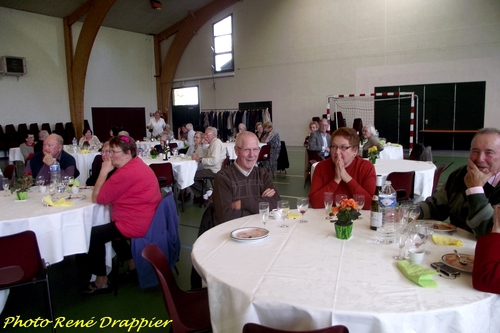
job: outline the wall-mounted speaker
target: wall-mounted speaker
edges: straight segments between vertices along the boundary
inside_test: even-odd
[[[27,74],[26,65],[26,60],[24,57],[2,56],[0,59],[0,74],[6,75],[21,76]]]

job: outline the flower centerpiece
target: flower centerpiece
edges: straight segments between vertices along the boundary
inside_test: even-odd
[[[81,152],[84,153],[88,153],[89,149],[90,146],[89,141],[85,141],[82,143]]]
[[[150,151],[150,155],[152,159],[156,159],[158,155],[158,152],[155,147],[151,147]]]
[[[14,185],[11,189],[11,193],[16,192],[16,196],[18,200],[26,200],[27,198],[27,192],[29,188],[33,185],[33,179],[32,174],[28,172],[19,177],[15,179]]]
[[[378,158],[380,153],[378,150],[377,146],[373,146],[368,149],[368,158],[371,163],[374,164],[376,163],[376,159]]]
[[[332,208],[332,213],[336,215],[337,219],[335,222],[335,226],[337,238],[342,239],[348,239],[352,236],[353,221],[359,218],[360,214],[358,210],[358,205],[354,199],[342,199],[337,206]]]

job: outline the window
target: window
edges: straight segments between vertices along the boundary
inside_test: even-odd
[[[195,87],[179,88],[174,88],[172,93],[173,97],[173,106],[192,105],[198,105],[198,88],[196,85]]]
[[[214,73],[232,71],[234,70],[233,49],[232,21],[232,15],[230,15],[225,18],[213,24],[214,48],[213,46],[214,58]]]

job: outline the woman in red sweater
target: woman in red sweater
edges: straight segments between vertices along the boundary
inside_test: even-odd
[[[372,163],[358,156],[359,144],[359,137],[356,131],[351,128],[342,127],[336,130],[332,135],[330,147],[331,157],[320,162],[316,165],[313,176],[309,197],[310,204],[314,208],[324,208],[323,197],[323,192],[333,192],[334,194],[345,194],[351,199],[355,194],[363,194],[365,197],[365,204],[363,209],[369,209],[376,185],[376,176],[375,169]]]
[[[494,213],[493,226],[490,234],[479,237],[476,246],[474,260],[474,264],[472,276],[473,288],[483,291],[500,294],[500,205],[494,205]]]

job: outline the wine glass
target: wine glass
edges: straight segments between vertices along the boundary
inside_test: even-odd
[[[420,246],[424,244],[424,240],[427,236],[426,234],[425,227],[422,227],[421,224],[415,223],[411,225],[410,224],[408,237],[414,246],[415,248],[419,248]]]
[[[287,217],[290,207],[289,201],[287,200],[279,200],[277,203],[277,208],[282,220],[285,220],[286,216]],[[282,223],[282,224],[278,226],[281,228],[286,228],[290,225]]]
[[[345,194],[337,194],[335,197],[335,202],[337,207],[340,206],[340,201],[344,199],[347,199],[347,195]]]
[[[327,216],[326,215],[325,219],[329,219],[333,204],[333,192],[324,192],[324,204]]]
[[[36,184],[39,186],[41,186],[45,185],[45,177],[42,175],[38,175],[40,176],[37,176],[36,180]]]
[[[5,197],[9,196],[8,191],[10,187],[10,180],[8,178],[4,178],[3,181],[2,186],[3,184],[3,189],[5,192],[4,198]]]
[[[267,202],[260,202],[259,205],[259,212],[261,219],[261,221],[264,225],[265,226],[268,220],[269,214],[269,203]]]
[[[399,252],[398,256],[397,256],[392,257],[396,260],[403,260],[405,259],[404,250],[408,236],[408,224],[404,221],[403,221],[396,224],[396,243],[398,244]]]
[[[429,239],[431,239],[434,232],[434,222],[430,221],[423,221],[420,223],[421,227],[421,228],[425,228],[424,232],[425,238],[423,239],[425,247],[425,245]],[[427,255],[431,254],[432,253],[428,250],[426,250],[423,252]]]
[[[68,179],[68,184],[67,184],[69,188],[70,192],[71,190],[71,189],[74,185],[75,184],[75,180],[73,176],[69,176]]]
[[[420,214],[420,206],[416,204],[413,204],[409,206],[408,213],[408,223],[412,224],[411,223],[417,220]]]
[[[363,207],[365,203],[365,196],[362,194],[354,194],[353,198],[356,203],[357,203],[358,207],[358,213],[360,212]],[[360,217],[359,215],[358,219],[362,219],[361,215]]]
[[[299,212],[302,216],[303,217],[306,212],[307,211],[309,206],[309,202],[308,198],[304,197],[301,197],[297,198],[297,208]],[[301,220],[298,222],[302,223],[306,223],[308,221],[306,220]]]

